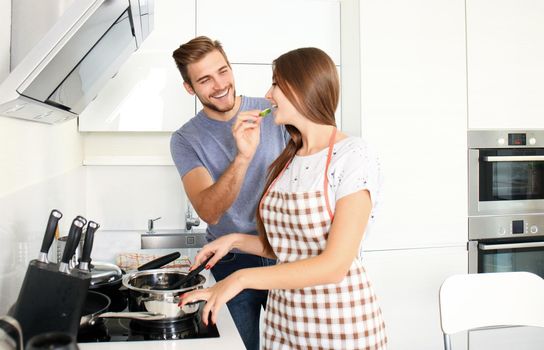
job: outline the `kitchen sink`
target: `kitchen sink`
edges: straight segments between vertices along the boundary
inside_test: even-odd
[[[141,234],[141,249],[158,249],[181,248],[200,248],[207,243],[206,238],[206,229],[197,229],[187,230],[181,229],[179,230],[157,230],[152,233],[147,233]]]

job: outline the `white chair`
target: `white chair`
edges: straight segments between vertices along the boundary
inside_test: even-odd
[[[504,272],[499,273],[490,273],[455,275],[448,278],[442,284],[439,294],[439,300],[441,327],[444,335],[444,345],[446,350],[451,350],[451,344],[450,335],[458,332],[481,328],[505,326],[529,326],[544,327],[544,280],[537,275],[527,272]]]

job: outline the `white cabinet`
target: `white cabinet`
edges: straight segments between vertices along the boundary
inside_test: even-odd
[[[467,227],[466,92],[465,55],[464,0],[396,0],[387,2],[362,0],[360,9],[362,78],[362,135],[379,152],[384,178],[384,193],[379,217],[367,242],[368,249],[383,249],[458,244],[468,239]]]
[[[115,77],[108,82],[94,101],[79,116],[79,131],[173,131],[178,129],[183,123],[194,115],[195,109],[195,98],[187,93],[182,84],[182,79],[170,54],[162,52],[145,52],[132,55]]]
[[[363,260],[381,307],[386,325],[386,331],[389,341],[388,350],[430,350],[443,349],[442,333],[440,327],[438,300],[439,289],[442,283],[449,275],[466,273],[468,263],[466,246],[459,247],[381,251],[363,252]]]
[[[488,128],[544,128],[544,71],[544,2],[531,0],[467,0],[467,52],[468,74],[468,105],[469,127],[473,129]]]
[[[340,1],[322,0],[233,0],[229,1],[219,0],[197,0],[197,35],[205,35],[221,41],[232,63],[260,63],[269,64],[281,54],[300,47],[313,46],[320,48],[329,54],[338,66],[340,63]]]
[[[271,86],[272,80],[272,65],[260,65],[238,64],[233,64],[232,67],[234,73],[237,93],[248,96],[259,97],[265,97],[265,95]]]

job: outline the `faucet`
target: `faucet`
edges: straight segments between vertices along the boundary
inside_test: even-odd
[[[197,226],[200,225],[200,219],[197,217],[199,216],[193,217],[193,210],[191,205],[189,201],[187,201],[187,208],[185,216],[185,220],[186,228],[187,231],[191,231],[193,226]]]
[[[160,217],[158,217],[154,219],[148,219],[148,228],[146,233],[154,233],[154,222],[162,218]]]

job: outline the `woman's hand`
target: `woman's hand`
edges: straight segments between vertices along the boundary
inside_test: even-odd
[[[190,267],[189,272],[196,268],[208,258],[212,255],[213,256],[208,263],[205,269],[209,269],[212,267],[223,257],[232,249],[233,245],[237,238],[236,234],[228,234],[217,239],[203,246],[196,256],[192,266]]]
[[[183,307],[185,304],[203,300],[207,301],[202,311],[202,319],[204,324],[208,326],[208,322],[211,312],[211,320],[213,324],[217,324],[217,315],[220,308],[244,289],[241,281],[238,275],[243,270],[239,270],[209,288],[203,289],[198,289],[181,295],[178,306]]]

